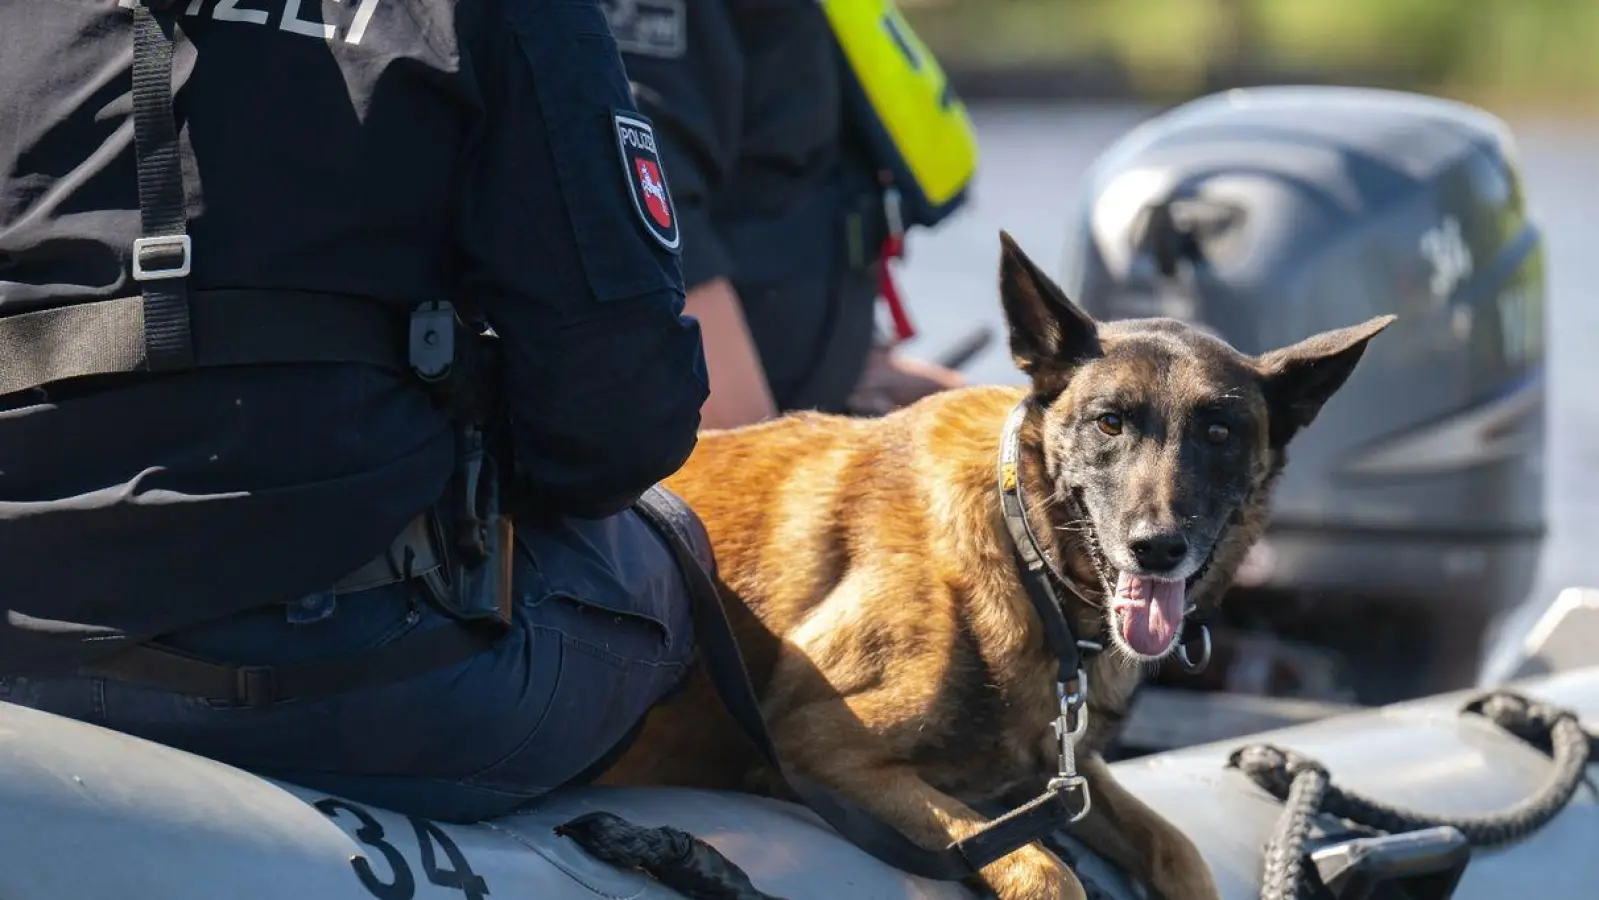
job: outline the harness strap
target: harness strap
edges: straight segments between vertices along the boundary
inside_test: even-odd
[[[272,290],[217,290],[186,293],[184,302],[185,368],[281,363],[364,363],[402,374],[410,372],[406,344],[406,313],[368,299],[338,294]],[[151,342],[165,340],[149,331],[148,297],[131,297],[46,309],[0,318],[0,396],[72,378],[175,369],[152,354]]]
[[[171,88],[172,70],[174,18],[157,20],[152,7],[167,13],[173,0],[140,0],[134,7],[135,40],[132,67],[135,150],[142,236],[133,245],[133,278],[141,283],[139,332],[144,344],[143,361],[150,371],[168,371],[188,368],[194,365],[187,279],[191,268],[192,244],[186,229],[186,202]]]

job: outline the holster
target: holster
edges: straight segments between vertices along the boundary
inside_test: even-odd
[[[502,438],[507,432],[501,401],[498,338],[482,324],[461,320],[450,303],[433,303],[413,311],[411,334],[412,366],[442,409],[450,415],[456,430],[456,460],[447,490],[432,512],[434,538],[443,550],[444,564],[421,577],[435,606],[458,620],[504,631],[511,621],[514,526],[507,497],[513,478],[510,468],[513,457]]]
[[[456,467],[445,495],[432,513],[436,542],[443,547],[444,564],[423,576],[431,600],[441,611],[462,622],[504,630],[511,624],[514,548],[514,522],[503,508],[500,466],[494,454],[485,451],[481,430],[469,425],[459,429]]]

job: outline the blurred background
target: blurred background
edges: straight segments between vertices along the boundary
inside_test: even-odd
[[[1526,461],[1543,481],[1545,527],[1535,573],[1506,581],[1486,637],[1423,651],[1422,634],[1449,627],[1451,599],[1442,580],[1434,597],[1380,597],[1363,613],[1326,594],[1268,598],[1261,608],[1306,611],[1305,621],[1281,633],[1336,650],[1331,662],[1347,673],[1327,684],[1361,684],[1358,690],[1313,688],[1303,654],[1294,664],[1306,669],[1275,687],[1242,686],[1253,693],[1326,702],[1380,702],[1536,670],[1512,650],[1565,586],[1599,584],[1599,551],[1587,543],[1599,530],[1599,358],[1589,345],[1599,336],[1599,308],[1591,268],[1599,253],[1599,3],[1588,0],[1119,0],[898,0],[903,13],[943,66],[973,116],[980,144],[980,170],[967,207],[938,229],[913,233],[900,271],[903,290],[919,332],[909,350],[930,355],[960,338],[977,322],[1001,325],[994,285],[1000,228],[1008,229],[1045,270],[1061,275],[1093,188],[1086,177],[1101,154],[1136,126],[1188,100],[1233,88],[1285,84],[1328,84],[1387,88],[1461,100],[1501,117],[1513,133],[1512,164],[1519,168],[1526,212],[1542,231],[1545,289],[1543,360],[1546,448]],[[1020,382],[999,340],[966,369],[976,382]],[[1429,614],[1385,631],[1372,627],[1373,609],[1403,619],[1408,602]],[[1358,648],[1387,641],[1386,662],[1362,662]],[[1356,630],[1343,647],[1329,636],[1353,622]],[[1217,678],[1244,679],[1232,659]],[[1484,495],[1484,508],[1516,500]],[[1319,421],[1326,442],[1339,424]],[[1598,625],[1589,658],[1599,660]]]
[[[1599,5],[1582,0],[1341,0],[1329,3],[1300,0],[903,0],[898,5],[967,97],[997,96],[1173,102],[1228,87],[1285,82],[1321,82],[1402,88],[1470,100],[1496,110],[1580,115],[1597,111],[1595,87],[1599,89]]]

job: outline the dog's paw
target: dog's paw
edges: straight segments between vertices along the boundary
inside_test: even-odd
[[[1151,874],[1150,885],[1163,900],[1221,900],[1211,872],[1201,853],[1186,837],[1174,833],[1174,840],[1158,854]]]
[[[1053,854],[1031,844],[989,865],[982,870],[981,875],[998,900],[1086,900],[1085,891],[1074,873]]]

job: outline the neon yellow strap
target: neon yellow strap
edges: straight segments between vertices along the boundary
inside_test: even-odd
[[[977,167],[977,141],[964,105],[948,88],[946,77],[933,55],[918,38],[890,0],[820,0],[852,72],[903,161],[903,168],[932,207],[941,206],[955,197],[971,180]]]

